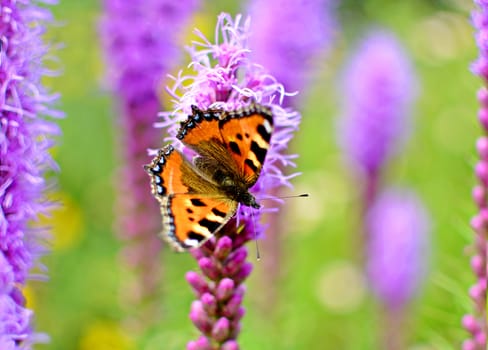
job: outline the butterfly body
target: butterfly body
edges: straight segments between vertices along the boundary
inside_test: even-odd
[[[255,208],[261,208],[249,190],[257,181],[268,149],[273,127],[272,113],[269,108],[256,104],[250,106],[229,112],[218,109],[201,110],[192,105],[192,114],[183,122],[176,136],[184,145],[194,150],[197,155],[191,163],[178,151],[172,145],[168,145],[159,150],[157,155],[146,169],[151,177],[152,192],[160,202],[163,219],[163,236],[177,250],[181,251],[199,246],[222,228],[235,214],[239,204]]]

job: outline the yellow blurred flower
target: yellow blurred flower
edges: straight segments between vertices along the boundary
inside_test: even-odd
[[[42,217],[39,222],[40,226],[49,228],[49,230],[53,237],[52,246],[54,250],[64,250],[74,246],[78,243],[81,237],[83,222],[83,216],[80,208],[76,202],[67,194],[63,192],[58,192],[49,196],[51,200],[59,204],[59,206],[53,209],[49,217]]]
[[[81,338],[79,349],[82,350],[130,350],[135,349],[134,341],[122,330],[118,324],[110,321],[97,321],[86,328],[84,333]]]
[[[26,300],[26,307],[32,310],[34,310],[36,307],[36,296],[34,292],[34,289],[29,285],[25,285],[27,286],[23,287],[22,292]]]

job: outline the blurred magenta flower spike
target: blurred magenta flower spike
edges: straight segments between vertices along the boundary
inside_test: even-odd
[[[45,252],[42,242],[48,237],[44,230],[32,224],[42,215],[47,215],[52,206],[46,197],[47,184],[44,175],[49,171],[56,170],[57,166],[49,154],[49,149],[54,145],[53,136],[58,135],[60,131],[53,119],[61,117],[62,113],[51,108],[58,95],[50,94],[41,84],[42,76],[54,74],[43,67],[43,59],[49,48],[41,40],[45,29],[44,25],[52,19],[50,11],[45,8],[37,7],[30,1],[10,1],[2,0],[1,4],[0,19],[0,80],[1,84],[0,97],[0,176],[0,349],[31,349],[33,344],[47,341],[47,335],[34,332],[32,322],[33,312],[27,308],[22,289],[29,278],[43,279],[45,270],[39,259]]]
[[[479,182],[473,189],[473,199],[478,209],[478,213],[471,219],[471,225],[475,233],[474,245],[475,253],[471,260],[471,264],[476,280],[475,284],[470,288],[469,294],[474,303],[474,312],[465,316],[462,321],[464,327],[470,334],[470,338],[463,343],[463,350],[473,350],[486,349],[488,334],[487,308],[488,248],[488,208],[487,204],[488,190],[488,92],[487,88],[488,82],[488,1],[479,0],[474,2],[479,6],[478,11],[473,13],[473,23],[476,30],[476,40],[480,53],[472,68],[473,73],[482,78],[485,85],[478,93],[478,99],[480,106],[478,118],[484,133],[478,140],[476,144],[479,160],[475,167],[475,174]]]
[[[301,117],[299,113],[281,107],[282,99],[286,94],[282,85],[261,66],[249,59],[250,50],[247,45],[250,28],[250,20],[243,21],[239,14],[235,19],[224,13],[218,17],[214,44],[197,31],[201,41],[195,42],[189,50],[192,58],[191,66],[195,71],[194,75],[183,76],[181,72],[175,79],[174,87],[168,90],[175,99],[175,111],[160,114],[164,120],[159,125],[166,128],[171,136],[166,139],[188,154],[189,150],[176,140],[175,135],[180,125],[178,121],[184,120],[192,111],[191,105],[195,105],[200,109],[218,108],[229,111],[249,105],[252,101],[271,107],[275,129],[271,137],[270,146],[259,179],[251,190],[258,200],[268,191],[281,186],[291,186],[289,180],[296,174],[285,176],[281,169],[288,166],[294,166],[292,160],[294,156],[285,154],[289,143],[300,122]],[[274,212],[277,208],[263,207],[259,211],[241,205],[236,216],[219,232],[218,236],[212,238],[199,249],[193,250],[192,254],[197,259],[202,275],[192,272],[187,273],[187,280],[193,288],[198,298],[191,306],[190,318],[203,335],[199,339],[188,343],[187,349],[238,349],[237,337],[240,330],[240,320],[245,312],[241,305],[245,289],[242,283],[252,270],[252,263],[246,262],[247,250],[244,244],[263,233],[263,227],[259,222],[259,215],[265,212]]]
[[[397,152],[408,136],[410,111],[413,100],[415,96],[416,82],[410,61],[400,44],[394,36],[386,32],[377,31],[369,34],[362,42],[346,68],[343,87],[343,116],[340,121],[339,128],[339,141],[347,158],[354,169],[361,173],[365,177],[366,185],[366,201],[371,201],[374,196],[379,174],[389,158]]]
[[[390,309],[400,309],[406,306],[417,293],[425,277],[429,254],[429,231],[430,227],[428,214],[419,199],[412,193],[405,190],[391,189],[380,194],[367,214],[366,223],[369,235],[367,245],[367,274],[372,290],[379,300]]]
[[[181,54],[178,44],[179,35],[196,9],[200,0],[185,0],[181,1],[161,0],[128,1],[122,0],[104,0],[104,12],[101,23],[101,32],[106,56],[107,80],[116,97],[119,117],[120,133],[119,147],[122,165],[116,181],[118,200],[117,232],[127,244],[123,252],[124,260],[135,273],[130,285],[125,287],[126,298],[130,301],[129,305],[136,305],[140,317],[149,317],[157,312],[153,304],[161,276],[161,263],[159,258],[161,242],[155,233],[161,230],[161,221],[159,207],[147,190],[147,176],[139,170],[147,160],[147,148],[155,148],[160,145],[162,134],[153,125],[161,108],[159,95],[162,90],[162,80],[176,64]]]
[[[430,255],[430,222],[428,214],[421,202],[412,192],[406,190],[390,189],[381,193],[369,209],[366,218],[366,228],[368,235],[368,239],[366,243],[366,273],[371,290],[382,306],[384,323],[381,329],[385,349],[404,349],[404,340],[407,328],[404,323],[407,315],[406,310],[412,300],[418,293],[425,279]]]
[[[337,24],[334,14],[335,0],[314,0],[308,1],[284,0],[252,0],[250,4],[250,12],[252,20],[252,32],[250,38],[250,46],[253,50],[252,57],[256,62],[263,65],[282,83],[287,91],[300,92],[303,99],[303,89],[307,86],[313,72],[314,61],[329,50],[333,42],[333,37]],[[298,101],[285,96],[284,105],[288,106],[290,102]]]
[[[297,108],[302,103],[313,76],[317,77],[319,62],[323,60],[331,47],[336,27],[334,0],[315,0],[307,1],[285,0],[251,0],[249,4],[249,10],[252,20],[252,29],[249,40],[252,51],[251,58],[256,62],[264,66],[277,80],[281,82],[287,91],[300,92],[297,96],[285,96],[283,103],[286,108],[290,106]],[[275,307],[283,274],[283,233],[285,224],[281,215],[285,213],[281,212],[265,217],[268,224],[267,235],[269,239],[262,243],[263,253],[267,258],[262,260],[261,278],[263,286],[260,298],[262,313],[272,312]],[[278,196],[283,195],[277,189],[272,195]]]

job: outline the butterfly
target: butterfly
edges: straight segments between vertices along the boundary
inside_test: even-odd
[[[202,110],[192,105],[192,114],[181,125],[175,137],[198,154],[191,163],[183,155],[170,144],[159,150],[157,156],[145,168],[151,178],[152,193],[159,202],[162,215],[163,237],[178,251],[199,247],[222,228],[235,214],[240,204],[257,209],[260,205],[248,190],[258,181],[268,150],[273,129],[273,116],[270,108],[253,102],[251,105],[232,111],[217,109]]]

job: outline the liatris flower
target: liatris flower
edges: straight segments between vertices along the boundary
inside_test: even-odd
[[[249,9],[252,20],[252,29],[250,37],[251,56],[254,61],[264,66],[277,80],[281,82],[287,91],[300,92],[299,96],[294,97],[290,96],[284,98],[283,105],[297,107],[300,101],[299,97],[304,98],[303,92],[308,86],[317,65],[315,61],[325,55],[332,44],[336,22],[333,10],[335,0],[314,0],[308,1],[284,0],[251,0]],[[263,279],[262,308],[266,313],[275,306],[282,270],[282,242],[283,222],[281,213],[270,214],[266,219],[268,224],[267,234],[270,239],[264,241],[262,247],[266,258],[263,262]],[[280,192],[276,191],[271,195],[280,196]]]
[[[291,176],[284,176],[280,168],[292,165],[292,156],[284,154],[293,133],[298,127],[300,116],[297,112],[283,109],[279,104],[285,93],[283,87],[260,66],[248,59],[250,51],[246,46],[249,33],[250,21],[241,22],[241,16],[237,16],[234,22],[228,14],[221,14],[218,19],[215,45],[207,40],[201,33],[197,32],[203,42],[194,44],[190,51],[193,60],[191,65],[196,72],[195,76],[177,76],[174,88],[170,90],[175,99],[175,112],[162,113],[163,121],[160,126],[166,127],[171,136],[166,139],[181,149],[183,148],[174,137],[179,126],[177,121],[186,119],[187,114],[191,114],[191,106],[196,105],[199,109],[218,108],[226,110],[234,110],[247,105],[252,101],[269,106],[272,110],[275,130],[271,138],[270,145],[258,182],[250,190],[258,197],[267,191],[283,185],[290,186],[289,180]],[[198,341],[188,343],[187,349],[238,349],[236,339],[240,329],[239,321],[243,314],[241,305],[244,289],[241,284],[251,271],[251,264],[246,262],[247,250],[243,245],[257,235],[261,235],[263,228],[257,224],[259,213],[274,211],[274,208],[265,208],[254,214],[252,208],[240,207],[236,218],[230,221],[219,233],[219,237],[213,237],[201,248],[193,252],[203,273],[210,281],[193,272],[187,273],[187,279],[197,293],[199,299],[193,303],[190,315],[193,322],[202,333],[202,337]]]
[[[366,228],[368,235],[366,261],[367,275],[371,289],[384,309],[385,322],[382,330],[385,334],[385,349],[401,349],[405,347],[401,345],[405,328],[402,324],[404,320],[406,308],[419,290],[426,275],[427,260],[429,255],[429,224],[428,215],[419,199],[411,192],[399,189],[386,191],[380,195],[369,210],[366,219]]]
[[[463,350],[471,350],[486,349],[488,334],[488,326],[486,310],[487,305],[488,249],[488,208],[487,204],[488,186],[488,92],[487,88],[488,82],[488,40],[486,34],[488,30],[488,2],[479,0],[474,2],[479,5],[479,11],[473,14],[474,25],[477,30],[476,39],[481,54],[472,67],[473,73],[484,79],[485,87],[481,88],[478,94],[478,99],[481,107],[478,114],[479,120],[485,134],[477,142],[477,148],[480,159],[475,168],[475,173],[478,179],[478,183],[473,190],[473,198],[479,212],[471,221],[471,225],[476,235],[474,240],[475,252],[470,264],[476,277],[476,283],[471,288],[469,293],[474,303],[474,315],[466,315],[463,319],[463,325],[472,337],[463,343]]]
[[[336,21],[333,15],[334,0],[327,0],[296,1],[292,0],[252,0],[250,7],[250,12],[252,20],[252,32],[250,38],[250,46],[253,50],[252,55],[253,59],[267,68],[284,86],[286,90],[294,92],[303,90],[312,75],[313,60],[318,58],[318,54],[325,54],[332,44],[333,32],[336,26]],[[287,107],[290,102],[297,101],[297,98],[291,100],[288,96],[283,103]]]
[[[356,169],[365,177],[366,191],[365,195],[366,201],[371,201],[374,196],[380,171],[385,165],[388,158],[398,151],[400,145],[407,135],[409,111],[415,94],[415,80],[411,65],[403,49],[394,37],[390,34],[382,32],[373,32],[363,42],[347,67],[343,91],[343,116],[340,126],[340,143],[352,165]]]
[[[40,116],[60,117],[61,113],[50,109],[49,105],[55,100],[57,96],[48,94],[40,83],[41,77],[49,73],[42,68],[42,59],[48,48],[40,41],[44,30],[43,24],[51,19],[51,14],[47,9],[34,6],[31,1],[20,2],[3,0],[1,4],[0,19],[0,80],[1,84],[0,97],[0,282],[0,349],[30,349],[33,343],[46,341],[46,335],[34,333],[32,322],[33,312],[25,307],[25,299],[21,290],[33,271],[37,274],[45,269],[38,260],[45,250],[40,242],[45,232],[32,226],[33,222],[38,220],[39,215],[48,213],[51,204],[45,198],[46,183],[43,177],[47,171],[57,169],[47,150],[54,144],[51,137],[59,133],[58,125]]]
[[[156,316],[156,309],[152,303],[157,292],[161,274],[161,265],[159,257],[161,245],[158,237],[154,233],[160,231],[161,222],[159,208],[146,187],[147,180],[145,174],[139,171],[146,160],[148,148],[154,148],[160,144],[161,133],[152,127],[161,108],[159,93],[161,82],[178,60],[180,51],[177,45],[178,36],[189,18],[194,13],[199,0],[172,1],[168,0],[126,1],[122,0],[104,0],[104,15],[101,28],[106,54],[109,81],[116,95],[121,128],[120,150],[123,156],[121,169],[116,184],[119,204],[117,230],[122,238],[128,242],[124,252],[126,263],[135,271],[134,282],[129,287],[126,296],[130,301],[129,305],[137,305],[140,317]]]

